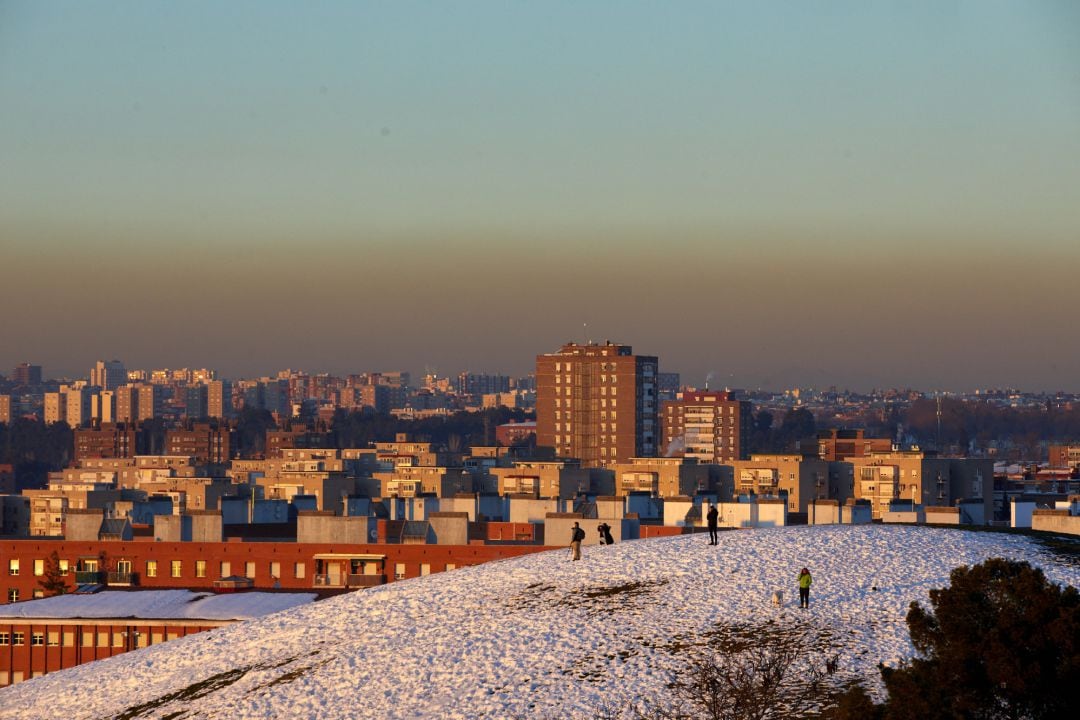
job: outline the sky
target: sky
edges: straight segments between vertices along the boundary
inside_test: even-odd
[[[1080,391],[1080,340],[1075,266],[1080,258],[1080,4],[1058,1],[668,3],[508,2],[0,2],[0,373],[25,360],[44,365],[46,376],[83,375],[97,359],[119,358],[130,368],[209,366],[228,377],[262,375],[288,367],[337,373],[392,369],[524,373],[565,342],[608,339],[660,357],[661,371],[681,372],[685,383],[769,388],[838,386],[968,390],[985,387]]]

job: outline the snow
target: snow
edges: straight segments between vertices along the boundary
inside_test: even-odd
[[[0,619],[55,619],[78,618],[111,619],[130,618],[149,619],[220,620],[224,621],[253,619],[315,601],[315,593],[272,593],[252,592],[221,594],[183,590],[149,590],[145,591],[108,591],[90,595],[65,595],[0,606]]]
[[[826,635],[840,660],[839,680],[857,677],[878,688],[877,663],[896,664],[913,653],[904,620],[910,601],[927,601],[929,589],[947,585],[950,569],[994,557],[1029,560],[1056,582],[1080,586],[1080,567],[1060,559],[1028,536],[934,528],[868,525],[777,528],[723,532],[716,548],[702,534],[587,547],[581,562],[569,562],[566,550],[539,553],[372,588],[55,673],[0,690],[0,718],[103,718],[138,708],[132,717],[160,718],[183,712],[183,718],[425,718],[592,717],[598,708],[626,708],[640,700],[665,698],[667,684],[686,666],[684,647],[720,625],[753,625],[760,632],[804,628]],[[796,577],[804,565],[814,576],[810,610],[798,609]],[[774,590],[783,590],[785,604],[777,609],[769,602]]]

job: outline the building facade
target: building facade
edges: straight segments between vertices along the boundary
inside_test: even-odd
[[[703,463],[726,463],[747,458],[749,453],[749,442],[752,420],[752,407],[749,401],[732,399],[730,392],[686,390],[673,401],[662,403],[662,454],[694,458]]]
[[[553,448],[556,457],[580,459],[583,467],[607,467],[634,457],[651,457],[657,454],[659,441],[657,384],[658,357],[634,355],[631,346],[606,343],[602,345],[570,343],[562,347],[558,352],[537,356],[537,446]]]

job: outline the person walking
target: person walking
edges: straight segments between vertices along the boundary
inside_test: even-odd
[[[581,543],[585,537],[585,532],[579,527],[579,523],[575,522],[572,529],[572,536],[570,544],[571,554],[571,560],[577,561],[581,559]]]
[[[715,503],[712,503],[707,513],[707,522],[710,538],[709,545],[718,545],[718,511]]]
[[[808,609],[809,605],[809,595],[812,582],[812,578],[808,569],[805,566],[800,572],[798,580],[800,601],[800,608],[804,609]]]

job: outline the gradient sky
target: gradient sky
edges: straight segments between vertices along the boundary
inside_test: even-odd
[[[95,359],[118,357],[129,367],[210,366],[231,377],[271,373],[285,367],[340,373],[377,369],[530,372],[536,355],[583,338],[628,342],[692,384],[779,388],[795,386],[1080,389],[1080,3],[967,1],[774,3],[548,2],[0,2],[0,373],[25,360],[44,364],[46,375],[85,374]]]

